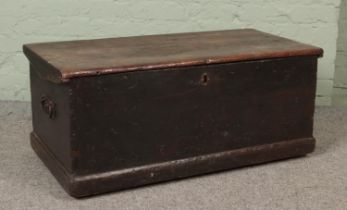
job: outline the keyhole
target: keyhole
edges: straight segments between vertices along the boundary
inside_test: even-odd
[[[208,73],[204,73],[201,78],[201,81],[202,85],[207,85],[207,84],[209,80],[209,78],[207,74]]]

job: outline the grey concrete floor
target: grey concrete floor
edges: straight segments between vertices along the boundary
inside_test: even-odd
[[[315,118],[315,130],[314,134],[317,139],[317,147],[315,152],[305,157],[251,167],[160,184],[78,200],[72,198],[67,195],[32,150],[29,145],[29,134],[32,128],[29,104],[22,102],[0,102],[0,209],[8,210],[15,209],[88,209],[92,210],[99,209],[187,209],[267,209],[312,209],[316,210],[347,209],[347,108],[317,107]]]

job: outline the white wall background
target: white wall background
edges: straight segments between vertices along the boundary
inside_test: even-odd
[[[347,89],[347,1],[345,0],[341,3],[340,9],[339,28],[339,34],[337,44],[336,68],[335,75],[336,75],[335,82],[335,87],[338,88],[342,88]]]
[[[337,22],[340,0],[212,0],[103,0],[1,0],[0,9],[0,100],[30,100],[28,73],[28,63],[22,53],[22,43],[98,38],[163,33],[183,32],[241,28],[254,28],[318,46],[324,48],[325,54],[324,58],[320,60],[319,65],[317,99],[318,104],[330,104],[334,77],[334,65],[336,54],[336,43],[338,32]]]
[[[334,90],[334,94],[333,103],[336,106],[347,106],[347,0],[343,0],[341,3],[340,9],[339,26],[339,32],[337,44],[336,69],[335,72]]]

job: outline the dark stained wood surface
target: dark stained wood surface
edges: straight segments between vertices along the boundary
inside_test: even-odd
[[[233,30],[189,33],[162,35],[157,35],[91,40],[73,41],[49,43],[29,44],[23,47],[25,53],[34,65],[42,66],[43,71],[38,73],[47,79],[55,82],[66,81],[71,78],[84,76],[141,70],[145,70],[174,67],[221,63],[287,57],[306,56],[321,56],[324,51],[320,48],[300,43],[287,39],[251,29],[244,29],[240,30]]]
[[[36,73],[41,71],[31,67],[31,83],[33,120],[32,147],[62,185],[72,196],[80,197],[117,190],[239,167],[304,155],[314,150],[315,140],[312,135],[316,76],[317,56],[306,56],[255,61],[173,68],[153,71],[140,71],[71,79],[69,83],[57,84],[46,81]],[[55,109],[55,117],[51,118],[42,105],[42,98],[50,99]]]

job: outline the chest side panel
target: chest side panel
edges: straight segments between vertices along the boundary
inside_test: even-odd
[[[71,166],[70,127],[70,106],[69,99],[70,89],[64,84],[56,84],[41,78],[38,73],[40,71],[40,67],[31,65],[30,68],[31,92],[32,111],[33,135],[35,135],[35,139],[39,139],[42,147],[47,152],[53,156],[66,170],[71,171]]]
[[[71,101],[72,107],[71,113],[72,121],[72,150],[77,151],[73,164],[77,173],[82,174],[127,168],[146,164],[162,162],[264,144],[301,138],[312,137],[312,130],[316,77],[317,57],[295,57],[289,58],[200,66],[159,70],[132,72],[71,79],[70,84],[72,91]]]

